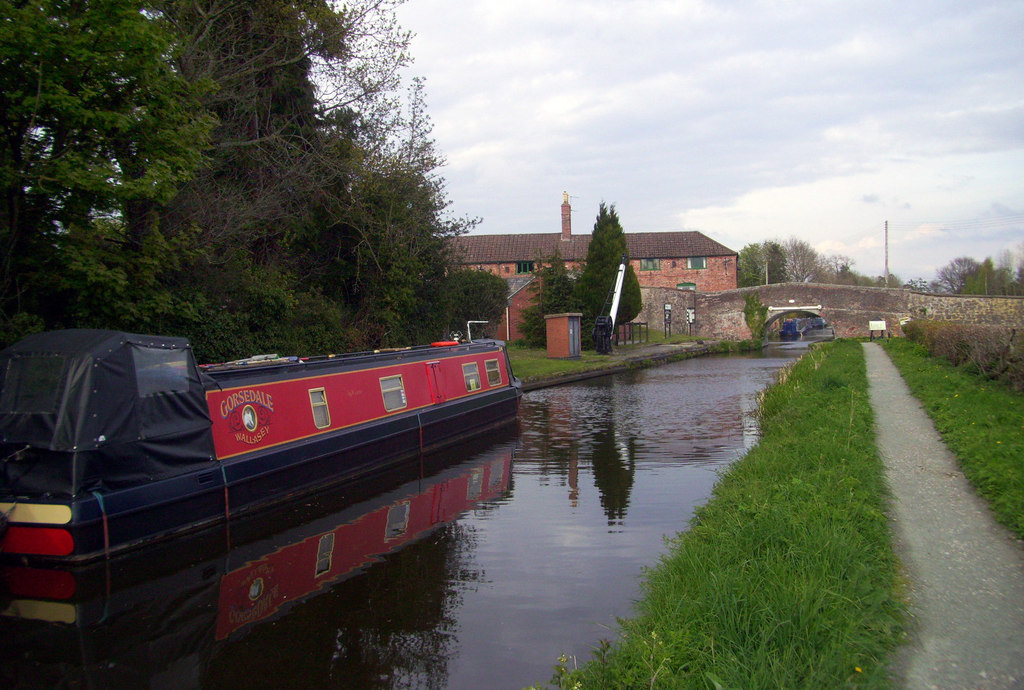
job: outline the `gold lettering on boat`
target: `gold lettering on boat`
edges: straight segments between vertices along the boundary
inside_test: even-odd
[[[229,428],[234,434],[236,441],[250,445],[260,443],[269,433],[274,410],[273,396],[262,390],[254,388],[246,388],[228,394],[220,401],[219,410],[223,419],[227,420]]]

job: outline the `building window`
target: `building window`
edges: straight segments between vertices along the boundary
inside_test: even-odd
[[[485,360],[485,369],[489,386],[496,386],[501,384],[502,380],[498,361],[497,359]]]
[[[706,257],[687,257],[687,268],[692,269],[706,269]]]
[[[696,291],[696,284],[691,282],[677,283],[677,289],[682,290],[687,290]]]
[[[641,259],[640,262],[641,262],[640,269],[643,271],[656,271],[661,269],[661,263],[660,259],[656,258],[652,258],[650,259]]]
[[[385,377],[380,379],[380,383],[384,405],[385,409],[389,412],[407,407],[407,401],[401,374],[395,376]]]
[[[314,423],[317,429],[322,429],[330,426],[330,416],[324,388],[309,390],[310,399]]]
[[[528,274],[534,271],[534,261],[517,261],[516,264],[516,274]]]
[[[467,391],[474,391],[481,388],[481,382],[477,365],[476,363],[467,363],[462,365],[466,387]]]

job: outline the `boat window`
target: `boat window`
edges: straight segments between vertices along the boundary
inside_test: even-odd
[[[482,468],[477,468],[470,473],[467,484],[467,493],[466,498],[470,501],[478,501],[482,494],[484,471]]]
[[[498,359],[485,360],[485,369],[489,386],[501,385],[501,375]]]
[[[478,367],[476,363],[467,363],[462,365],[466,387],[467,391],[473,391],[481,388],[481,382],[478,370]]]
[[[330,426],[330,416],[329,409],[326,399],[325,388],[323,388],[309,390],[310,399],[314,423],[317,429],[322,429]]]
[[[189,387],[187,349],[170,349],[135,346],[132,351],[136,373],[138,392],[141,398],[161,393],[176,393],[187,392]]]
[[[408,501],[404,501],[390,507],[388,511],[385,538],[389,540],[402,536],[407,532],[410,514],[411,514],[411,503]]]
[[[319,577],[329,572],[331,568],[333,554],[335,543],[335,536],[332,531],[331,533],[323,534],[319,539],[316,564],[315,577]]]
[[[407,407],[407,401],[401,374],[395,376],[385,377],[380,379],[380,383],[385,409],[391,411]]]
[[[21,414],[54,413],[57,409],[65,363],[65,357],[58,355],[40,355],[37,356],[14,357],[9,360],[0,395],[0,412]]]

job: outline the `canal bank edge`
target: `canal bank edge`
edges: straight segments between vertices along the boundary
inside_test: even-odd
[[[689,530],[676,534],[659,562],[648,571],[634,618],[623,619],[618,639],[599,648],[593,660],[575,669],[575,660],[560,663],[551,682],[559,687],[796,687],[888,686],[887,657],[900,641],[902,609],[899,563],[892,548],[882,464],[875,449],[873,415],[867,396],[867,378],[862,348],[857,341],[839,341],[814,349],[780,374],[779,382],[765,391],[761,398],[762,440],[722,475],[708,503],[698,510]],[[823,441],[808,446],[808,437]]]
[[[559,374],[525,378],[523,382],[523,392],[620,373],[633,369],[641,368],[713,354],[722,354],[757,350],[761,349],[761,344],[750,341],[692,341],[677,343],[664,343],[636,346],[614,350],[612,354],[608,355],[606,364],[590,369]],[[513,361],[513,372],[515,372],[515,363],[514,350],[509,350]]]

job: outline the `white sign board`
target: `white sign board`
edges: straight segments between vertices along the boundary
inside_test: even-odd
[[[887,331],[886,323],[883,319],[879,321],[869,321],[869,331]]]

